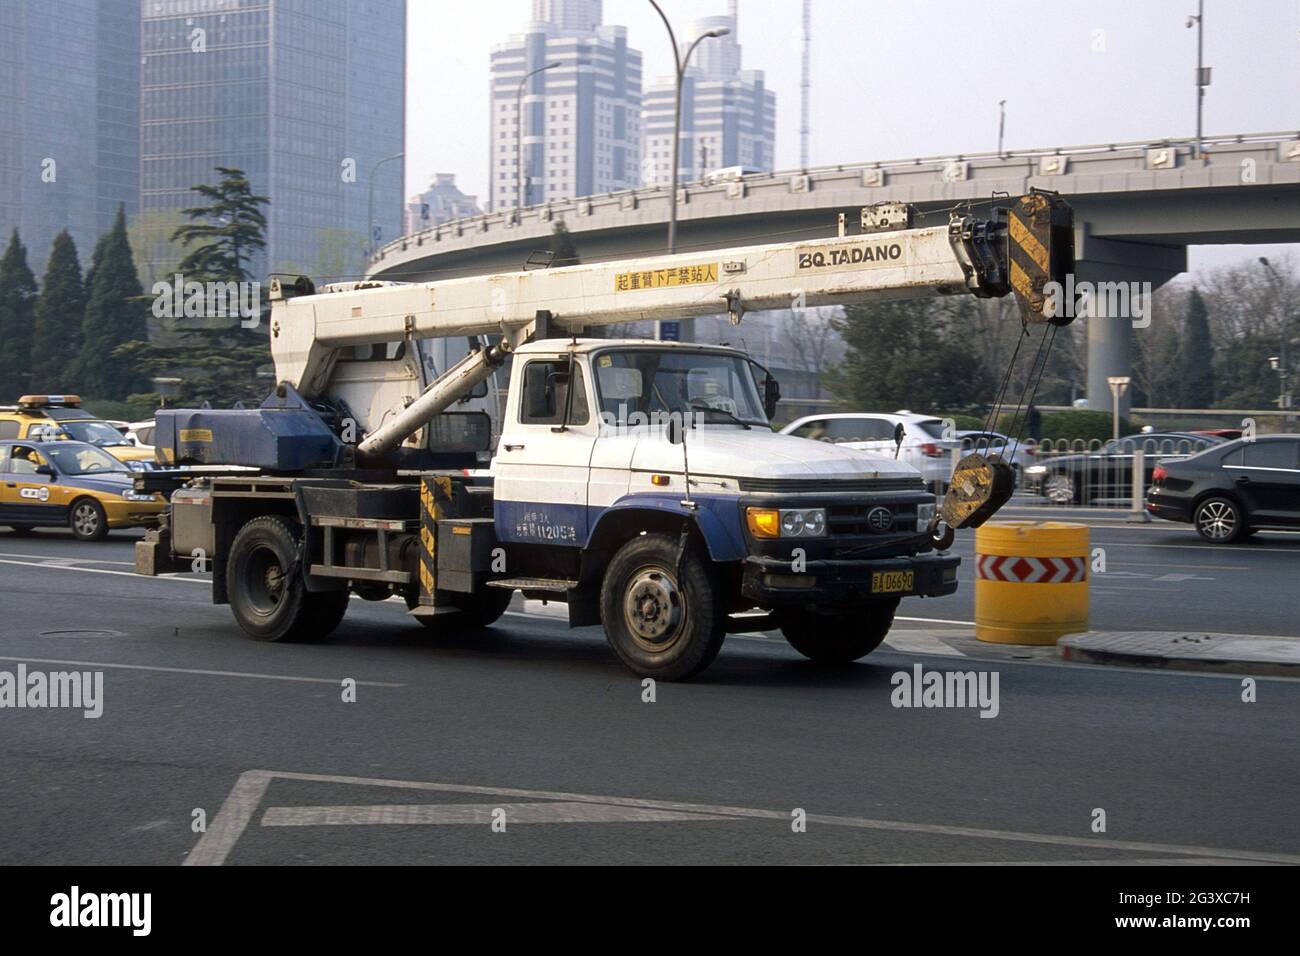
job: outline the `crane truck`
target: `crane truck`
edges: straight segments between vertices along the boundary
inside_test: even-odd
[[[749,311],[935,295],[1016,296],[1025,322],[1069,322],[1051,315],[1043,287],[1073,269],[1073,213],[1055,194],[1035,192],[993,210],[992,218],[953,214],[945,225],[915,227],[911,207],[893,203],[867,207],[851,233],[841,213],[837,233],[827,238],[424,282],[359,281],[316,287],[305,277],[271,283],[269,337],[278,385],[258,409],[160,409],[155,442],[161,468],[137,477],[139,489],[162,491],[170,501],[161,525],[136,545],[136,570],[144,574],[211,571],[213,602],[229,604],[242,631],[261,641],[322,640],[342,621],[352,595],[371,600],[404,599],[410,615],[438,634],[489,626],[504,613],[514,592],[566,605],[570,627],[601,625],[617,658],[643,678],[686,679],[710,665],[728,633],[777,629],[806,657],[831,663],[859,659],[883,642],[902,597],[947,595],[957,588],[958,557],[946,552],[954,530],[984,522],[1010,495],[1009,468],[979,453],[959,461],[941,507],[909,465],[830,444],[775,433],[769,425],[781,393],[777,379],[740,349],[712,344],[586,337],[585,331],[612,324],[727,313],[735,324]],[[485,475],[473,466],[490,441],[489,415],[469,404],[508,366],[509,379],[495,451]],[[426,346],[435,340],[462,342],[462,357],[435,362]]]

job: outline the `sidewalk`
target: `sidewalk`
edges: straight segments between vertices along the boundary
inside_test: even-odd
[[[1057,646],[1062,659],[1078,662],[1235,673],[1251,676],[1260,675],[1300,677],[1300,637],[1289,637],[1201,632],[1143,631],[1116,632],[1091,631],[1061,638]]]

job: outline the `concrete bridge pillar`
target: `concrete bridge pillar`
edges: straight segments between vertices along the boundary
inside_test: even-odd
[[[1087,222],[1076,227],[1076,265],[1074,275],[1076,290],[1085,292],[1079,314],[1087,323],[1087,396],[1089,408],[1109,412],[1112,408],[1112,397],[1108,381],[1111,376],[1131,376],[1132,336],[1148,334],[1151,326],[1151,293],[1186,269],[1186,247],[1114,240],[1092,236]],[[1127,415],[1131,404],[1131,390],[1120,399],[1120,415]]]

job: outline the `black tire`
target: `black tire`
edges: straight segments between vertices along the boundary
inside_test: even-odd
[[[81,498],[74,501],[69,509],[68,525],[75,539],[86,541],[100,541],[109,533],[107,517],[103,507],[92,498]]]
[[[514,591],[502,588],[485,588],[479,594],[467,594],[453,593],[450,597],[451,603],[458,613],[415,618],[429,630],[446,633],[456,633],[487,628],[496,622],[508,608]],[[406,595],[408,611],[418,606],[418,596]]]
[[[19,524],[20,525],[10,525],[9,527],[12,533],[17,536],[29,536],[33,534],[35,530],[35,526]]]
[[[687,679],[708,667],[718,654],[726,635],[726,610],[716,594],[710,568],[694,549],[687,546],[678,568],[678,538],[663,534],[642,534],[622,546],[606,569],[601,590],[601,614],[608,643],[622,662],[637,675],[670,681]]]
[[[1245,533],[1245,521],[1240,507],[1234,500],[1224,497],[1210,497],[1198,503],[1193,513],[1193,523],[1199,535],[1205,540],[1219,544],[1230,543],[1243,537]]]
[[[777,612],[776,619],[784,636],[794,649],[811,660],[826,664],[842,664],[855,661],[875,650],[888,635],[900,598],[874,601],[849,613],[823,614],[801,609],[782,609]]]
[[[232,612],[245,633],[256,640],[274,642],[303,642],[323,640],[335,629],[346,613],[349,597],[347,590],[308,592],[301,574],[300,533],[297,523],[279,517],[265,516],[251,520],[243,526],[232,543],[227,563],[227,590]]]

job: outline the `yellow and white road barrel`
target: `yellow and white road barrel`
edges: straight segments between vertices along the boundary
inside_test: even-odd
[[[975,622],[978,640],[1003,644],[1052,645],[1063,635],[1088,630],[1090,537],[1087,525],[1067,522],[1006,520],[988,522],[976,530]]]

